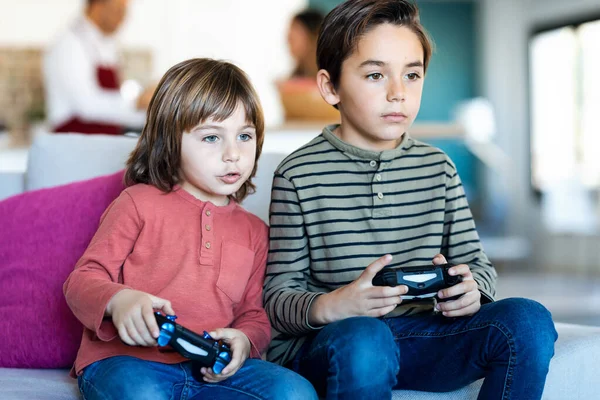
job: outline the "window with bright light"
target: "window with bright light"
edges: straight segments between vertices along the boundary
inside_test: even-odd
[[[567,180],[575,179],[586,187],[592,189],[600,189],[600,20],[544,31],[533,36],[530,42],[531,124],[531,178],[535,190],[545,191]]]

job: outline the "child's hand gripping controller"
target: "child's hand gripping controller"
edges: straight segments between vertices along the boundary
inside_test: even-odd
[[[164,316],[160,312],[156,312],[155,315],[160,331],[157,341],[159,346],[164,346],[169,345],[183,356],[197,362],[200,366],[207,367],[212,367],[214,374],[219,374],[223,369],[231,360],[231,351],[228,345],[220,341],[216,341],[204,330],[203,337],[174,322],[177,316],[173,315]]]
[[[437,299],[437,291],[450,287],[462,282],[462,275],[450,276],[447,270],[455,265],[451,264],[444,264],[419,267],[386,268],[378,272],[373,280],[373,286],[390,286],[405,285],[409,288],[407,294],[402,296],[403,300],[415,300],[434,297],[439,301],[447,301],[456,299],[461,296],[456,296],[449,298]]]

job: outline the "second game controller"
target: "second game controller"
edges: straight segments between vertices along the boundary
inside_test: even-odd
[[[155,315],[160,331],[157,341],[159,346],[165,346],[169,345],[183,356],[195,362],[200,366],[204,367],[211,368],[215,374],[219,374],[228,365],[231,360],[231,350],[228,345],[220,341],[214,340],[206,331],[201,335],[189,330],[175,322],[177,316],[173,315],[164,315],[157,311]]]
[[[373,286],[389,286],[406,285],[408,288],[408,293],[402,296],[404,300],[414,300],[433,297],[437,297],[437,291],[450,287],[462,282],[462,275],[451,276],[448,272],[449,268],[453,267],[453,264],[443,264],[418,267],[385,268],[377,273],[373,280]],[[454,299],[458,297],[451,297],[453,298],[437,299],[440,301],[446,301]]]

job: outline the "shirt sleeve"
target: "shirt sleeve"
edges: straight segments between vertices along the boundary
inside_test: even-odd
[[[482,295],[482,304],[494,301],[497,272],[483,250],[460,178],[453,163],[449,162],[451,167],[448,172],[448,177],[446,185],[446,200],[444,227],[444,233],[442,241],[442,253],[448,261],[454,264],[468,264]]]
[[[136,110],[134,105],[124,99],[118,91],[103,90],[97,83],[96,66],[78,39],[69,34],[57,44],[47,56],[45,63],[45,74],[46,84],[58,87],[57,91],[67,98],[61,99],[51,97],[48,101],[66,101],[81,120],[93,122],[103,122],[135,127],[142,127],[145,121],[145,112]]]
[[[296,190],[292,182],[280,174],[276,173],[273,182],[270,215],[270,246],[265,280],[264,301],[267,313],[274,328],[279,332],[294,336],[301,336],[318,328],[311,326],[308,321],[308,312],[313,300],[322,293],[311,292],[306,288],[310,274],[310,260],[308,239],[306,233],[300,204]]]
[[[263,351],[265,351],[270,341],[270,324],[262,303],[262,291],[264,280],[268,247],[268,233],[267,228],[263,222],[257,238],[255,238],[256,246],[253,269],[241,301],[234,309],[234,321],[231,327],[242,331],[248,338],[251,344],[251,352],[250,356],[253,358],[260,358]]]
[[[88,247],[63,285],[63,290],[67,303],[75,315],[86,328],[96,333],[100,340],[109,341],[115,338],[117,334],[111,319],[104,317],[105,310],[112,297],[119,291],[129,287],[122,284],[122,265],[132,250],[140,232],[141,228],[140,218],[132,198],[125,190],[107,209],[101,219],[99,227]]]

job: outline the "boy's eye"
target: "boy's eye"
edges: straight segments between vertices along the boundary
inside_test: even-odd
[[[218,139],[219,138],[215,135],[208,135],[210,136],[205,136],[202,140],[202,141],[210,143],[215,143]]]
[[[420,77],[420,75],[416,73],[410,73],[406,75],[406,77],[409,81],[413,81],[419,79]]]
[[[243,133],[239,135],[239,139],[243,141],[248,141],[252,139],[252,135],[247,133]]]
[[[380,73],[374,73],[367,75],[367,79],[374,81],[377,81],[383,78],[383,75]]]

